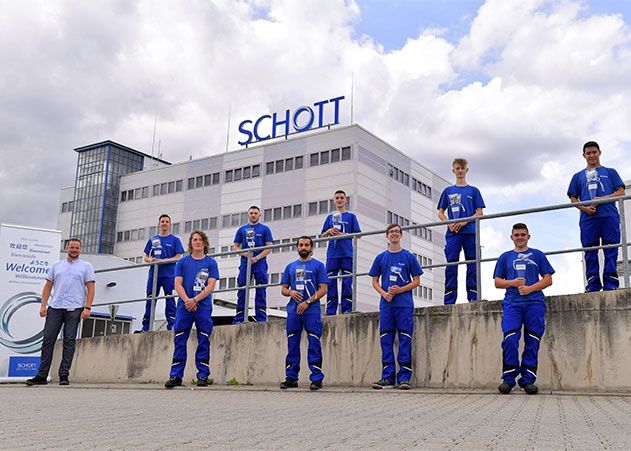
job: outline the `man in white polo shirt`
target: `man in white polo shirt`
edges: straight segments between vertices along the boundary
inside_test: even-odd
[[[56,262],[52,267],[47,275],[41,298],[40,316],[46,318],[45,323],[40,366],[36,376],[26,381],[26,385],[44,385],[48,383],[47,378],[52,361],[55,342],[63,326],[63,352],[59,372],[59,385],[69,385],[68,377],[74,353],[76,336],[80,319],[89,317],[95,291],[95,275],[93,267],[89,262],[79,259],[81,244],[80,239],[70,239],[67,248],[67,258]]]

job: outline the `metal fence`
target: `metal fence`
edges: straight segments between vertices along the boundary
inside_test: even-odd
[[[475,260],[466,260],[455,262],[428,265],[424,268],[435,268],[476,263],[478,299],[482,300],[481,264],[496,261],[499,257],[482,258],[481,251],[480,226],[481,222],[495,219],[574,208],[581,206],[617,202],[620,215],[621,231],[621,240],[619,244],[614,244],[547,251],[545,255],[556,255],[611,248],[621,248],[623,267],[623,275],[625,287],[630,287],[630,277],[625,215],[624,206],[625,201],[631,199],[630,195],[573,203],[568,203],[525,209],[465,218],[474,221],[476,225],[475,229],[476,255]],[[156,296],[158,267],[166,262],[155,262],[138,265],[102,269],[94,272],[101,273],[118,271],[146,266],[154,266],[151,296],[147,297],[93,304],[95,306],[104,306],[129,303],[151,301],[151,312],[149,329],[153,330],[154,325],[156,301],[160,299],[175,298],[177,294],[166,296]],[[357,273],[357,254],[359,238],[368,236],[385,234],[385,229],[375,231],[347,234],[331,237],[313,239],[314,243],[343,239],[353,239],[353,263],[352,274],[335,276],[331,278],[340,279],[347,277],[352,277],[352,311],[356,311],[357,299],[357,281],[358,277],[368,276],[368,273]],[[244,321],[247,322],[250,302],[250,293],[252,289],[278,286],[282,283],[269,283],[265,285],[252,285],[251,262],[248,257],[246,270],[246,286],[214,290],[214,293],[245,291]],[[212,258],[247,253],[249,258],[257,251],[287,247],[287,243],[209,254]],[[463,218],[445,221],[438,221],[400,227],[405,231],[424,228],[437,227],[463,221]]]

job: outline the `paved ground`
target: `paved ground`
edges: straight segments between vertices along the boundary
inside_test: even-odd
[[[631,449],[631,396],[551,394],[528,396],[519,391],[507,397],[491,392],[454,393],[414,390],[409,392],[362,389],[328,389],[313,393],[305,389],[283,392],[275,388],[241,387],[178,388],[168,392],[157,385],[83,386],[75,384],[68,387],[53,385],[38,387],[0,385],[0,449],[181,449],[219,448],[224,449],[403,449],[412,447],[438,449]]]

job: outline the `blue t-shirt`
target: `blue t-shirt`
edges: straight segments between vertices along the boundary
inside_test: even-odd
[[[356,216],[354,213],[347,211],[340,213],[339,211],[335,211],[327,216],[324,222],[321,233],[333,227],[339,230],[344,234],[361,232],[360,226]],[[339,239],[337,240],[329,241],[327,249],[327,259],[332,258],[352,258],[353,252],[352,239]]]
[[[391,252],[387,250],[379,254],[375,259],[369,272],[370,277],[381,277],[381,288],[387,292],[389,287],[395,285],[402,287],[410,283],[414,277],[422,275],[423,271],[417,258],[409,251],[403,249],[398,252]],[[390,304],[396,307],[414,307],[413,296],[412,291],[407,291],[394,296]],[[381,305],[388,302],[381,296]]]
[[[517,252],[513,250],[505,252],[501,255],[497,261],[493,278],[498,277],[507,280],[513,280],[519,277],[524,277],[526,281],[525,285],[529,286],[536,283],[540,280],[539,276],[543,276],[547,274],[551,275],[555,272],[543,252],[529,247],[527,251]],[[542,291],[533,292],[525,296],[520,295],[517,287],[507,287],[504,301],[511,302],[535,301],[544,302],[544,295]]]
[[[238,228],[233,242],[240,245],[241,249],[245,250],[251,248],[263,246],[269,242],[273,242],[273,239],[271,230],[266,224],[257,223],[253,225],[249,223]],[[254,257],[263,251],[253,251]],[[245,262],[246,257],[241,257],[242,262]],[[258,263],[266,260],[266,257],[258,261]]]
[[[297,260],[288,264],[283,273],[281,280],[281,285],[286,285],[292,290],[301,292],[304,301],[310,297],[313,296],[318,289],[320,284],[328,284],[328,279],[325,267],[323,263],[313,258],[307,261]],[[320,302],[312,302],[304,313],[320,314]],[[288,306],[293,302],[297,302],[292,298],[290,298]]]
[[[159,260],[171,258],[178,254],[183,254],[184,250],[180,239],[174,235],[170,234],[166,236],[155,235],[147,241],[144,251],[144,253]],[[158,277],[173,277],[175,266],[175,262],[169,264],[159,265]],[[149,277],[153,277],[153,266],[151,266],[149,270]]]
[[[188,297],[192,298],[199,294],[207,285],[209,279],[219,280],[219,272],[217,263],[213,257],[205,256],[200,260],[195,259],[189,254],[177,261],[175,271],[175,277],[183,277],[182,284]],[[212,294],[209,295],[200,302],[212,301]]]
[[[595,197],[600,197],[611,194],[621,187],[626,186],[615,169],[602,167],[590,169],[585,169],[574,174],[569,185],[567,195],[570,197],[575,197],[582,201],[586,201],[591,200]],[[596,205],[596,212],[593,216],[581,211],[580,214],[580,223],[593,218],[614,217],[620,218],[615,202]]]
[[[453,185],[446,188],[441,194],[437,209],[444,209],[449,219],[453,219],[464,218],[474,216],[477,209],[482,208],[486,208],[480,192],[476,187],[468,185],[464,186],[459,186]],[[470,222],[460,229],[459,234],[475,234],[475,222]],[[447,235],[454,234],[448,227]]]

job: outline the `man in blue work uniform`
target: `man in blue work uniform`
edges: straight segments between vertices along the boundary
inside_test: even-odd
[[[376,256],[369,273],[372,278],[372,286],[381,295],[379,311],[380,315],[380,338],[382,354],[382,378],[373,384],[374,389],[386,389],[395,387],[395,375],[400,389],[407,390],[411,389],[412,361],[411,355],[412,347],[412,338],[414,326],[413,319],[414,304],[412,290],[420,285],[420,277],[423,273],[420,263],[414,255],[401,247],[402,229],[398,224],[390,224],[387,228],[388,249]],[[397,331],[399,341],[398,362],[400,371],[396,374],[394,351],[394,342]]]
[[[625,185],[618,173],[615,169],[603,167],[600,163],[601,152],[598,144],[592,140],[583,145],[583,156],[587,163],[587,168],[573,175],[567,194],[572,202],[586,201],[610,197],[623,196],[625,192]],[[615,202],[576,207],[581,210],[579,223],[581,243],[583,247],[588,247],[611,244],[618,244],[620,240],[620,217]],[[587,281],[586,292],[605,290],[615,290],[620,286],[617,271],[617,264],[618,248],[603,249],[604,259],[603,279],[601,283],[598,255],[598,250],[586,251],[585,256],[586,277]]]
[[[443,221],[482,215],[485,205],[480,192],[476,187],[469,185],[466,181],[466,175],[468,171],[468,162],[462,158],[456,158],[452,165],[452,171],[456,177],[456,184],[448,187],[442,193],[438,205],[438,218]],[[447,262],[458,262],[462,249],[466,260],[475,260],[476,256],[475,239],[475,221],[463,221],[449,224],[446,234],[445,255]],[[444,304],[455,304],[457,299],[458,275],[458,265],[450,265],[445,267],[445,287]],[[477,287],[476,264],[467,264],[466,277],[467,300],[471,302],[477,300]]]
[[[202,387],[207,386],[210,372],[209,361],[210,337],[213,326],[211,315],[213,303],[212,296],[219,274],[217,263],[212,257],[207,256],[209,249],[209,242],[205,233],[201,231],[193,231],[190,236],[188,244],[188,250],[189,254],[177,262],[175,272],[175,288],[179,297],[176,315],[174,335],[174,351],[169,380],[165,384],[166,389],[181,386],[187,359],[187,343],[193,323],[195,323],[198,343],[195,358],[197,370],[197,386]]]
[[[352,239],[330,240],[327,247],[326,270],[329,277],[326,310],[327,315],[337,315],[339,298],[338,287],[338,279],[332,278],[339,274],[351,276],[353,267],[353,254]],[[346,210],[347,197],[345,191],[339,190],[335,192],[333,200],[336,210],[327,216],[323,225],[321,233],[321,237],[338,236],[344,234],[361,232],[359,223],[355,214]],[[352,277],[344,277],[342,280],[341,313],[348,313],[352,311]]]
[[[287,314],[286,327],[288,343],[288,353],[286,359],[286,380],[279,385],[281,389],[294,388],[298,386],[298,378],[300,366],[300,344],[303,328],[308,336],[308,352],[307,359],[311,374],[310,378],[311,382],[310,389],[315,390],[322,388],[322,381],[324,377],[322,370],[322,354],[321,347],[322,325],[319,299],[326,294],[328,281],[324,264],[312,257],[313,240],[307,236],[301,236],[297,243],[299,259],[286,266],[281,279],[281,294],[290,298],[287,308]]]
[[[259,222],[260,216],[260,208],[252,205],[248,210],[249,223],[240,227],[236,232],[232,248],[234,250],[254,248],[273,244],[272,232],[268,226]],[[268,267],[266,258],[271,252],[271,248],[260,251],[254,251],[251,257],[251,279],[255,280],[257,284],[264,285],[268,283]],[[255,322],[263,322],[267,321],[266,288],[255,288]],[[237,310],[232,324],[244,322],[245,296],[245,290],[237,290]],[[246,286],[247,270],[247,253],[243,252],[241,256],[237,284],[241,287]]]
[[[494,274],[496,288],[507,290],[502,304],[503,360],[502,384],[498,388],[501,394],[509,394],[516,383],[516,377],[520,375],[518,383],[527,394],[538,394],[536,383],[539,347],[545,328],[545,315],[546,307],[542,290],[552,285],[552,275],[554,271],[543,252],[527,247],[530,237],[526,224],[518,223],[512,226],[511,239],[515,245],[514,250],[503,253],[497,261]],[[519,343],[523,326],[524,332],[524,347],[520,365],[519,354]]]
[[[172,294],[174,286],[173,276],[174,277],[175,262],[180,259],[184,251],[181,241],[178,237],[170,233],[171,227],[171,220],[168,214],[162,214],[159,218],[159,233],[148,240],[144,250],[144,262],[149,263],[160,261],[172,263],[158,265],[157,283],[155,296],[159,296],[160,289],[162,289],[164,295],[167,296]],[[167,323],[167,330],[172,330],[175,319],[175,301],[172,297],[165,300],[165,315]],[[151,299],[147,299],[145,311],[142,321],[142,332],[149,332],[151,309]],[[150,298],[153,288],[153,284],[154,266],[150,266],[146,289],[146,295]]]

